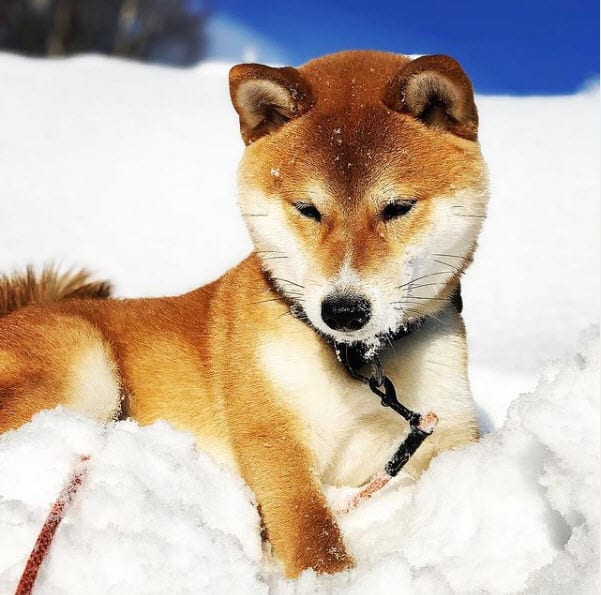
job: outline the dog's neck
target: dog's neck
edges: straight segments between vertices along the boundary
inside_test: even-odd
[[[387,346],[413,333],[418,330],[426,319],[425,317],[412,321],[395,332],[387,334],[387,342],[381,341],[377,346],[367,345],[361,342],[349,343],[330,341],[338,360],[351,376],[355,377],[360,368],[373,362]]]
[[[390,331],[383,336],[381,341],[368,344],[364,342],[338,342],[332,338],[324,337],[327,342],[332,346],[338,360],[349,374],[355,378],[360,368],[371,363],[390,345],[417,331],[427,319],[428,315],[424,317],[410,321],[395,331]],[[323,337],[308,318],[301,304],[291,299],[280,291],[277,285],[270,276],[269,272],[262,269],[263,276],[270,288],[287,303],[291,313],[294,317],[301,321]],[[455,290],[449,300],[460,314],[463,307],[460,283],[458,282]]]
[[[370,363],[389,345],[392,346],[393,342],[400,340],[418,330],[427,319],[428,315],[414,320],[402,326],[397,331],[386,334],[386,341],[380,342],[379,346],[368,346],[361,342],[351,343],[340,343],[335,341],[331,341],[338,359],[349,373],[353,376],[361,367]],[[461,286],[459,282],[455,290],[449,300],[458,312],[461,313],[463,308],[463,302],[461,294]]]

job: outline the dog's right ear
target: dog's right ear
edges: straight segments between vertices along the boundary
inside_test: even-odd
[[[229,75],[230,93],[233,105],[239,115],[241,135],[247,145],[261,137],[273,133],[289,121],[305,113],[312,105],[310,90],[298,71],[291,67],[275,68],[257,64],[239,64],[231,68]]]

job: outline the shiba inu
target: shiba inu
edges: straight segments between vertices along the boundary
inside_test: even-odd
[[[106,298],[106,287],[90,285],[85,277],[77,281],[46,277],[46,281],[4,277],[0,288],[0,432],[17,427],[41,409],[62,405],[104,421],[126,416],[146,425],[160,418],[195,435],[198,447],[239,472],[255,493],[268,540],[289,577],[309,568],[330,574],[348,568],[353,562],[322,492],[322,483],[360,486],[383,467],[407,429],[407,424],[366,390],[338,361],[336,347],[353,346],[367,362],[377,354],[403,402],[418,411],[435,410],[440,418],[438,429],[405,467],[416,477],[437,453],[475,441],[478,429],[468,381],[465,329],[454,302],[460,278],[473,257],[488,198],[487,172],[477,139],[478,121],[471,82],[456,61],[446,56],[410,57],[380,52],[349,51],[318,58],[298,68],[240,64],[230,71],[230,91],[246,147],[239,169],[239,203],[256,249],[248,258],[214,282],[178,297],[118,300],[85,298]]]

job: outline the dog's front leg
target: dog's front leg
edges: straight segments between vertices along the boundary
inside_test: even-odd
[[[340,531],[332,514],[328,507],[319,482],[312,470],[312,457],[304,445],[289,415],[272,407],[261,420],[245,424],[244,430],[235,432],[234,439],[241,472],[244,478],[256,495],[265,530],[276,556],[283,564],[287,577],[294,577],[307,568],[326,573],[334,573],[350,567],[353,561],[345,549]]]

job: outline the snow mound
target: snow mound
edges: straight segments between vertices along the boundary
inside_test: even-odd
[[[194,451],[192,437],[159,423],[143,428],[130,421],[102,425],[62,410],[42,411],[27,425],[0,438],[0,592],[12,593],[46,514],[81,453],[90,454],[89,473],[59,529],[38,578],[37,593],[270,593],[276,595],[316,593],[391,593],[515,592],[588,594],[599,592],[599,368],[598,329],[593,329],[575,356],[547,368],[534,392],[514,400],[504,426],[467,449],[441,454],[417,483],[400,476],[364,505],[339,520],[358,565],[354,570],[334,576],[319,576],[308,570],[297,581],[288,581],[265,559],[260,542],[260,524],[250,491],[237,476],[219,467],[206,455]],[[334,506],[352,495],[353,489],[328,489],[328,496]]]
[[[143,427],[129,421],[113,423],[106,427],[60,409],[39,413],[31,423],[3,437],[0,446],[0,593],[13,592],[33,544],[49,510],[80,454],[91,454],[87,477],[57,532],[49,554],[38,576],[37,593],[121,594],[126,593],[266,593],[266,587],[255,579],[261,555],[259,522],[252,495],[239,478],[215,465],[208,455],[195,453],[191,435],[174,432],[165,422]]]

